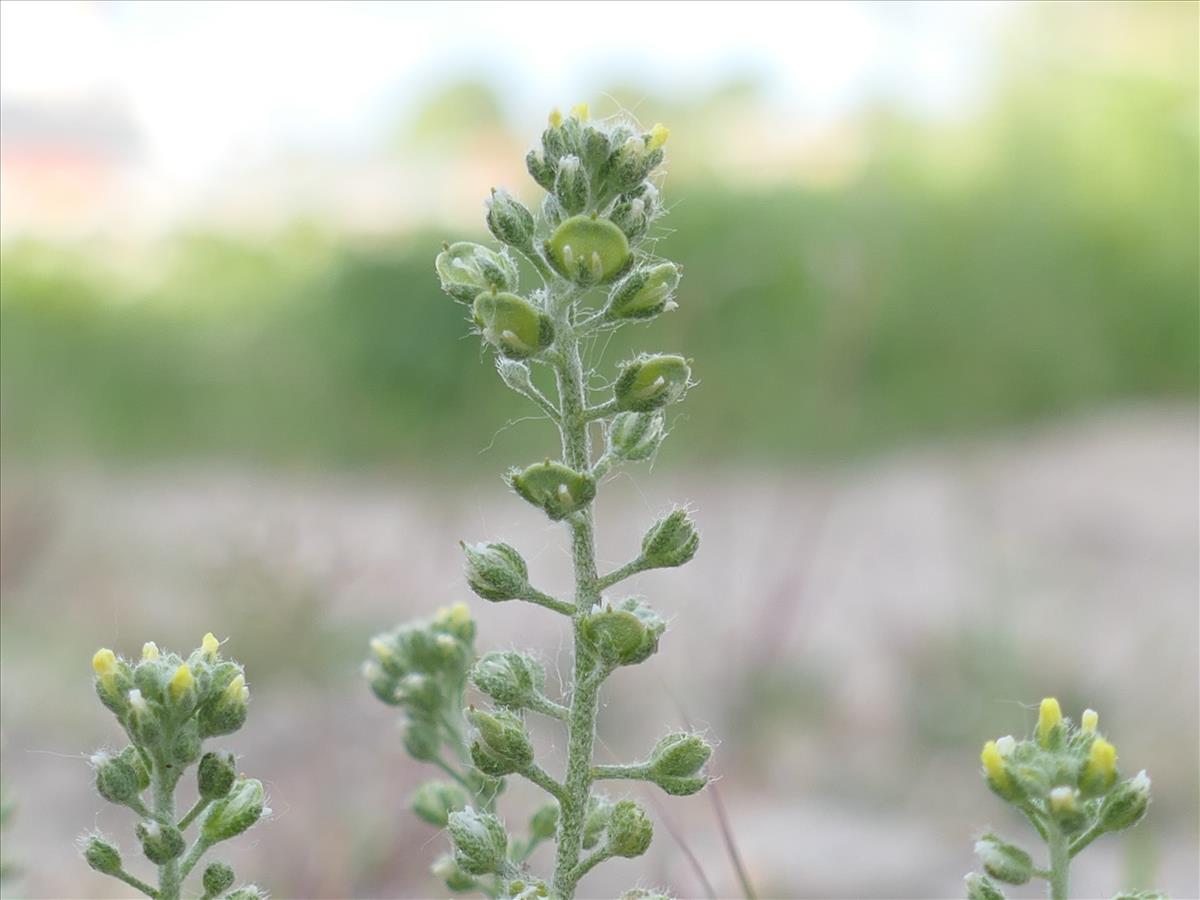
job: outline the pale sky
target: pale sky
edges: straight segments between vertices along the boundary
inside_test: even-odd
[[[994,3],[818,3],[744,2],[547,3],[163,2],[53,2],[5,0],[0,5],[0,90],[8,101],[109,94],[128,104],[147,147],[147,162],[168,180],[201,181],[235,160],[264,160],[295,146],[336,151],[370,145],[397,116],[440,81],[469,72],[494,78],[519,131],[536,129],[551,106],[569,104],[617,76],[669,92],[707,87],[736,72],[759,72],[775,104],[799,110],[812,121],[836,118],[866,98],[886,94],[930,115],[950,114],[967,102],[985,74],[988,37],[1013,6]]]

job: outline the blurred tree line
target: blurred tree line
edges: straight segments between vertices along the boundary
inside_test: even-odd
[[[685,270],[679,309],[651,326],[654,346],[694,357],[699,384],[670,444],[671,458],[783,461],[846,454],[916,439],[970,433],[1125,401],[1196,397],[1198,367],[1198,183],[1196,8],[1170,4],[1118,11],[1080,31],[1047,6],[1025,21],[984,104],[969,120],[930,123],[880,103],[853,122],[868,153],[850,179],[808,186],[801,177],[750,183],[708,177],[682,160],[664,236]],[[16,241],[5,245],[0,263],[0,410],[5,454],[23,458],[89,457],[132,462],[213,457],[268,464],[356,466],[435,460],[451,464],[481,451],[480,420],[497,427],[530,411],[500,385],[464,321],[464,309],[439,293],[431,264],[444,235],[430,231],[368,240],[307,222],[267,239],[208,232],[176,233],[145,249],[140,265],[115,264],[109,247]],[[527,426],[503,431],[496,447],[515,458],[544,445],[546,434]],[[688,129],[713,112],[675,109],[673,149],[703,157],[702,140],[687,150]],[[613,372],[626,349],[623,331],[603,349]],[[438,129],[439,116],[422,114],[419,129]]]

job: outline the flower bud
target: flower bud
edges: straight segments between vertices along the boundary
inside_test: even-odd
[[[520,598],[529,591],[527,566],[519,552],[509,545],[501,542],[474,544],[460,543],[466,558],[465,572],[469,586],[481,598],[493,601],[502,601]]]
[[[686,509],[678,507],[656,522],[644,536],[642,544],[642,558],[651,565],[658,568],[675,567],[685,564],[693,558],[698,548],[699,538],[694,523]]]
[[[189,711],[194,706],[196,699],[195,677],[189,665],[183,664],[176,668],[167,686],[167,693],[169,702],[177,711]]]
[[[215,897],[231,887],[235,879],[234,870],[228,864],[218,861],[214,861],[205,867],[202,877],[202,885],[207,896]]]
[[[459,242],[445,247],[435,260],[435,269],[439,277],[443,291],[459,302],[470,304],[482,292],[490,290],[503,291],[515,291],[518,285],[518,270],[514,261],[503,251],[497,252],[481,245],[469,242]]]
[[[656,316],[673,304],[672,295],[680,280],[680,270],[675,264],[667,262],[636,270],[616,285],[610,293],[606,313],[610,318],[645,319]]]
[[[431,825],[441,828],[446,826],[450,813],[465,808],[467,801],[463,791],[455,785],[444,781],[430,781],[421,785],[414,794],[409,806],[417,816]]]
[[[1099,716],[1095,710],[1089,708],[1082,713],[1080,723],[1081,730],[1086,733],[1094,734],[1098,726]]]
[[[143,788],[137,769],[123,756],[114,756],[102,752],[94,755],[91,761],[96,771],[96,788],[101,797],[112,803],[119,805],[126,805],[138,798]]]
[[[380,700],[388,705],[395,706],[399,705],[403,702],[398,693],[398,682],[396,677],[386,672],[377,661],[372,659],[363,663],[361,671],[373,694]]]
[[[648,847],[652,839],[653,829],[652,822],[642,809],[632,800],[621,800],[613,808],[607,828],[607,849],[614,856],[632,858],[642,855]]]
[[[209,800],[219,799],[227,795],[236,781],[236,761],[233,753],[210,751],[201,758],[197,771],[198,788],[200,797]]]
[[[449,607],[440,608],[434,622],[435,627],[456,638],[458,642],[469,644],[473,642],[476,631],[476,625],[470,614],[470,608],[464,603],[459,602]]]
[[[544,221],[548,228],[553,229],[557,228],[568,216],[568,215],[553,193],[549,193],[543,198],[541,206],[541,213]]]
[[[504,827],[498,818],[489,813],[477,811],[469,807],[449,815],[447,828],[454,847],[454,860],[460,870],[470,875],[498,874],[504,870],[507,860],[508,837]]]
[[[1002,753],[998,741],[989,740],[984,745],[980,755],[989,787],[1002,798],[1008,800],[1014,800],[1022,793],[1010,774],[1006,762],[1006,754]]]
[[[532,214],[524,205],[514,198],[507,191],[493,189],[491,196],[486,204],[487,208],[486,220],[490,231],[500,241],[527,253],[532,250],[532,238],[535,226]]]
[[[1151,782],[1144,769],[1132,778],[1120,783],[1102,802],[1098,816],[1099,824],[1107,831],[1116,831],[1125,829],[1137,824],[1146,813],[1150,800]]]
[[[1059,786],[1052,789],[1049,794],[1049,810],[1052,817],[1058,825],[1065,833],[1069,834],[1079,831],[1086,823],[1086,814],[1080,803],[1079,791],[1069,786]]]
[[[86,862],[93,869],[104,874],[114,875],[122,870],[122,859],[117,848],[97,835],[93,835],[87,841],[83,853]]]
[[[665,630],[665,624],[651,608],[630,597],[617,608],[596,606],[582,622],[582,635],[601,659],[609,666],[638,664],[648,658],[657,650],[659,638]]]
[[[631,461],[641,461],[649,458],[655,453],[665,437],[662,414],[656,411],[651,413],[622,412],[616,415],[609,423],[607,437],[609,451],[619,458]]]
[[[657,742],[651,754],[649,763],[652,776],[694,776],[701,770],[712,754],[712,747],[702,736],[693,733],[677,732],[665,736]]]
[[[529,823],[529,833],[531,841],[541,841],[553,838],[556,832],[560,811],[557,802],[550,802],[540,807],[532,816]]]
[[[987,876],[972,872],[965,877],[965,883],[967,900],[1005,900],[1005,895]]]
[[[1003,841],[995,835],[986,834],[975,843],[975,852],[980,858],[983,868],[990,876],[1003,882],[1015,885],[1022,885],[1029,881],[1033,872],[1033,863],[1030,855],[1020,848]]]
[[[151,781],[150,773],[138,752],[137,748],[132,745],[127,745],[117,756],[133,768],[137,776],[139,793],[149,788]]]
[[[688,386],[691,373],[687,362],[682,356],[660,354],[656,355],[643,355],[626,364],[618,377],[614,390],[619,409],[645,412],[659,408],[682,397]]]
[[[664,156],[661,146],[665,139],[666,129],[662,128],[658,133],[641,136],[631,136],[611,155],[608,163],[609,181],[618,192],[625,192],[634,188],[642,181],[662,162]]]
[[[152,821],[142,821],[136,826],[135,833],[141,843],[143,851],[148,860],[157,865],[163,865],[179,857],[186,849],[186,842],[181,832],[175,826]]]
[[[143,661],[154,661],[160,659],[160,651],[156,644],[152,641],[143,644],[141,657]]]
[[[545,674],[543,665],[531,656],[514,651],[493,651],[484,655],[472,668],[470,678],[477,688],[500,705],[518,709],[530,706],[534,699],[541,691],[544,684]]]
[[[264,813],[264,788],[258,779],[239,778],[225,797],[217,800],[210,806],[201,827],[201,836],[205,843],[212,844],[235,837],[252,827]]]
[[[202,655],[210,661],[215,661],[219,653],[220,643],[212,632],[208,632],[203,636],[201,644],[201,649]]]
[[[514,293],[479,293],[473,305],[473,317],[476,325],[480,328],[483,339],[510,359],[523,359],[533,356],[550,346],[554,338],[554,328],[551,319],[526,300]]]
[[[525,158],[527,170],[536,183],[546,191],[554,191],[556,170],[552,162],[547,161],[543,154],[535,149],[530,149]]]
[[[582,845],[584,849],[590,849],[596,845],[606,830],[613,810],[613,804],[605,797],[598,795],[590,795],[588,807],[584,822],[583,841]]]
[[[102,648],[95,653],[92,660],[97,695],[104,705],[119,716],[124,714],[127,707],[125,694],[131,686],[131,675],[128,665],[107,648]]]
[[[1117,756],[1115,746],[1103,738],[1097,736],[1092,742],[1080,779],[1079,785],[1084,796],[1093,797],[1104,793],[1114,784],[1117,778],[1116,766]]]
[[[149,703],[138,688],[133,688],[128,693],[127,698],[129,709],[128,727],[130,732],[143,746],[157,744],[162,736],[162,725]]]
[[[441,879],[451,891],[458,892],[470,891],[476,888],[476,880],[460,869],[452,854],[444,854],[436,859],[431,868],[432,874]]]
[[[557,272],[564,277],[581,285],[588,285],[610,281],[624,271],[630,260],[628,240],[623,232],[609,220],[580,215],[568,219],[560,224],[543,246],[546,257]]]
[[[406,750],[415,760],[423,762],[431,762],[437,759],[441,748],[441,739],[437,726],[430,722],[419,719],[409,718],[404,738],[404,745]]]
[[[596,490],[595,481],[588,475],[579,473],[561,464],[547,460],[543,463],[531,465],[522,471],[512,469],[508,474],[509,485],[526,501],[542,509],[553,520],[557,521],[586,507],[594,498]]]
[[[193,764],[200,758],[202,746],[202,739],[199,732],[199,724],[192,718],[187,722],[172,736],[168,749],[170,760],[182,768]]]
[[[607,134],[598,128],[589,126],[583,129],[580,141],[582,160],[584,166],[589,173],[600,173],[606,165],[611,152],[611,145]]]
[[[249,696],[249,689],[246,685],[244,676],[239,670],[220,692],[211,697],[200,709],[198,719],[202,735],[206,737],[219,736],[235,732],[244,724],[247,714],[247,703]]]
[[[582,166],[579,157],[572,155],[568,155],[559,160],[557,176],[554,185],[554,193],[559,203],[566,212],[572,215],[580,213],[587,207],[589,199],[589,181],[587,173]]]
[[[471,707],[465,713],[468,722],[477,729],[478,735],[471,747],[472,758],[478,768],[489,776],[498,777],[522,770],[532,762],[534,755],[532,744],[520,717],[506,709],[491,713]]]
[[[1056,747],[1061,740],[1062,729],[1061,725],[1062,715],[1059,703],[1056,698],[1046,698],[1040,703],[1039,716],[1036,732],[1038,741],[1043,748],[1052,749],[1052,744]]]

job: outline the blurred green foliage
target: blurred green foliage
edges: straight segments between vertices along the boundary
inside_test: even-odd
[[[759,187],[695,173],[668,196],[670,253],[685,266],[680,309],[650,327],[655,345],[695,357],[699,385],[670,443],[671,458],[788,460],[844,454],[914,439],[967,433],[1132,399],[1193,398],[1197,394],[1198,196],[1194,33],[1190,71],[1166,70],[1151,45],[1138,65],[1023,44],[974,120],[955,124],[922,122],[878,106],[855,123],[869,152],[855,176],[835,186],[803,187],[803,177]],[[530,410],[500,385],[458,307],[438,291],[431,264],[443,234],[417,233],[367,241],[299,224],[270,240],[187,232],[162,240],[132,267],[111,248],[10,243],[3,249],[1,287],[4,452],[40,458],[79,455],[131,461],[200,457],[301,465],[381,465],[421,458],[453,463],[481,451],[480,420],[497,428]],[[546,434],[529,426],[505,431],[497,448],[516,457],[543,445]],[[609,345],[601,372],[614,371],[627,346],[622,332]],[[472,96],[471,110],[494,109],[485,96]],[[687,146],[687,116],[671,141]]]

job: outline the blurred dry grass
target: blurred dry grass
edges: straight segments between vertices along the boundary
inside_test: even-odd
[[[1026,836],[978,782],[975,755],[982,739],[1030,726],[1029,704],[1053,692],[1071,713],[1095,705],[1130,767],[1150,770],[1157,795],[1152,815],[1128,846],[1103,841],[1077,865],[1076,891],[1090,897],[1138,875],[1176,897],[1200,896],[1197,874],[1197,422],[1191,408],[1139,408],[984,442],[935,446],[837,468],[788,471],[730,468],[616,478],[600,499],[600,552],[612,564],[630,556],[652,515],[675,498],[694,501],[706,540],[697,561],[677,573],[643,575],[636,587],[674,620],[661,654],[640,670],[613,678],[601,727],[601,753],[629,759],[685,714],[720,740],[716,767],[738,839],[762,897],[957,897],[975,833],[989,824]],[[211,627],[248,666],[255,699],[248,727],[228,742],[269,785],[275,817],[229,855],[245,877],[259,879],[278,897],[422,897],[439,893],[425,869],[445,839],[406,813],[407,795],[427,772],[404,757],[388,710],[369,697],[355,670],[370,632],[463,597],[456,540],[503,536],[525,551],[541,584],[562,587],[570,576],[561,533],[490,480],[475,484],[430,483],[420,471],[342,479],[200,469],[99,475],[7,466],[0,499],[3,530],[3,780],[19,805],[3,853],[25,867],[20,897],[117,896],[76,858],[68,837],[97,823],[131,843],[128,818],[93,796],[83,753],[119,738],[114,724],[89,693],[87,661],[98,643],[132,654],[144,639],[188,647]],[[483,646],[536,646],[553,672],[567,661],[559,622],[541,610],[474,602]],[[664,827],[647,860],[601,868],[586,885],[587,897],[612,897],[638,873],[689,898],[702,888]],[[647,797],[698,855],[722,897],[738,891],[705,795],[666,803]],[[522,815],[536,795],[519,785],[503,808]],[[562,741],[547,727],[539,736],[549,752]]]

